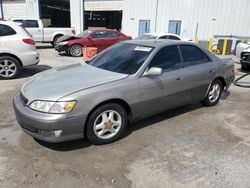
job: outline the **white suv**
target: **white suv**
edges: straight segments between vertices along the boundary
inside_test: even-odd
[[[38,64],[39,62],[39,55],[36,51],[35,43],[31,36],[20,26],[11,21],[0,21],[0,79],[10,79],[15,78],[19,74],[22,67]]]

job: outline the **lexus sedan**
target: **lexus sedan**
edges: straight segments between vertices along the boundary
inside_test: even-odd
[[[233,63],[230,59],[222,60],[217,57],[206,50],[194,44],[187,42],[159,40],[138,41],[134,40],[120,43],[113,46],[97,55],[87,64],[80,64],[49,70],[31,77],[22,87],[20,92],[14,97],[14,108],[17,120],[25,132],[37,139],[49,142],[59,142],[87,137],[94,144],[105,144],[116,141],[121,137],[129,123],[158,113],[173,108],[198,101],[207,106],[211,106],[216,105],[219,101],[223,90],[228,89],[235,77]]]
[[[65,52],[74,57],[79,57],[83,55],[82,47],[95,47],[97,48],[97,52],[100,52],[109,47],[117,43],[122,41],[131,40],[132,38],[120,32],[108,29],[103,29],[101,30],[93,30],[95,31],[86,30],[78,35],[74,36],[63,36],[58,39],[55,46],[55,50],[59,52]]]

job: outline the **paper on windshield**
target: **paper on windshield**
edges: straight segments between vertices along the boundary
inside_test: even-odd
[[[140,51],[149,52],[153,49],[149,47],[138,46],[133,50],[138,51]]]

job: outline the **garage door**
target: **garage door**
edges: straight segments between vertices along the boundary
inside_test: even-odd
[[[4,19],[15,18],[26,17],[26,5],[25,0],[17,0],[15,1],[3,0],[2,4],[3,12]]]
[[[97,1],[89,0],[85,0],[85,10],[88,11],[110,11],[123,10],[123,1],[121,0],[95,0]]]

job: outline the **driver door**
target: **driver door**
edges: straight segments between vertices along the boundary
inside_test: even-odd
[[[187,96],[186,98],[185,92],[182,81],[183,68],[178,48],[177,46],[169,46],[161,49],[155,56],[149,65],[148,70],[152,67],[158,67],[163,69],[163,72],[161,76],[142,76],[139,81],[140,92],[141,106],[141,116],[149,116],[183,104],[187,101]]]

